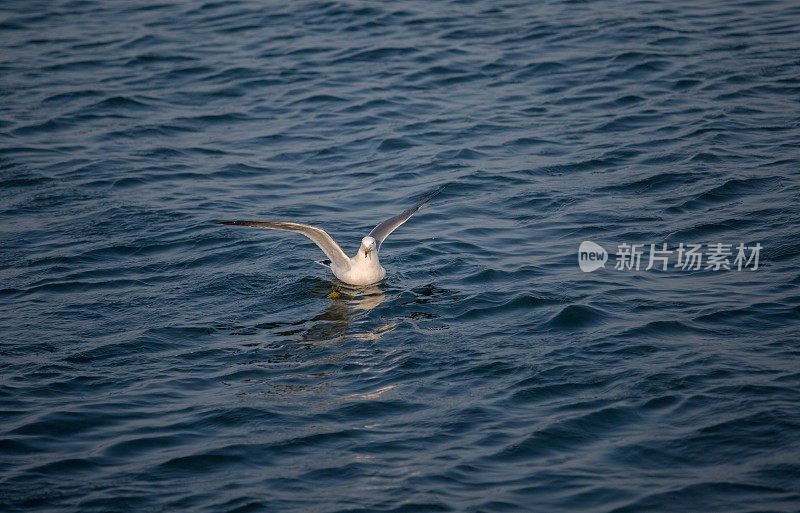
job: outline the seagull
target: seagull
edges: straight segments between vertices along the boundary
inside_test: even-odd
[[[323,229],[315,226],[287,221],[249,220],[225,220],[216,222],[223,225],[270,229],[297,232],[303,234],[319,246],[329,259],[318,263],[330,268],[336,278],[349,285],[362,286],[370,285],[380,282],[386,275],[385,269],[380,265],[378,256],[381,245],[386,238],[443,189],[439,188],[403,212],[380,223],[372,229],[370,233],[361,240],[361,245],[354,256],[348,257],[334,239]]]

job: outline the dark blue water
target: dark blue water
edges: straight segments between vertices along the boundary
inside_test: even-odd
[[[77,1],[3,2],[0,14],[0,510],[49,512],[172,511],[460,511],[483,512],[797,511],[800,506],[800,242],[800,40],[797,2],[277,2],[237,1],[168,3]],[[444,192],[387,240],[380,253],[389,276],[375,288],[353,294],[312,262],[323,254],[303,236],[214,225],[216,218],[278,218],[322,225],[351,253],[373,225],[443,184]],[[614,253],[618,244],[762,244],[758,270],[614,270]],[[613,253],[605,269],[585,274],[578,268],[577,248],[586,239]]]

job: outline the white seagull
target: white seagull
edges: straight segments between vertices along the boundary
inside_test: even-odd
[[[374,284],[382,280],[386,274],[385,269],[380,265],[378,255],[382,242],[397,228],[404,223],[425,204],[440,192],[441,188],[427,196],[403,212],[378,224],[367,236],[363,238],[359,249],[353,257],[348,257],[332,237],[322,228],[299,223],[284,221],[264,221],[236,220],[216,221],[224,225],[271,229],[298,232],[308,237],[319,246],[328,258],[320,263],[330,268],[336,278],[347,284],[361,286]]]

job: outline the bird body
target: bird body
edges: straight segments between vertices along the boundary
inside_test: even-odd
[[[380,281],[385,277],[386,273],[385,269],[380,265],[378,253],[376,249],[376,242],[374,238],[368,236],[362,239],[362,243],[357,253],[353,256],[349,258],[349,266],[343,268],[332,263],[330,267],[334,275],[340,280],[348,284],[361,286],[373,284]]]
[[[251,221],[243,220],[217,221],[223,225],[271,229],[296,232],[303,234],[317,244],[330,260],[322,263],[329,267],[336,278],[349,285],[364,286],[379,282],[384,279],[386,272],[379,262],[379,253],[382,242],[398,227],[404,223],[426,203],[442,190],[439,189],[421,200],[403,212],[378,224],[368,235],[362,239],[360,247],[354,256],[348,257],[337,243],[326,231],[321,228],[305,224],[283,221]]]

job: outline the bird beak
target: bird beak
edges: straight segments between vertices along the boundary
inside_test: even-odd
[[[365,247],[364,250],[365,257],[368,256],[371,251],[371,247]]]

